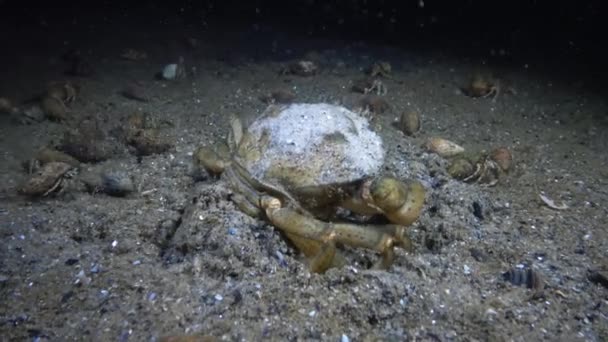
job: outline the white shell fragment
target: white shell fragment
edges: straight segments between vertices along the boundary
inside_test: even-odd
[[[177,64],[169,64],[165,66],[162,72],[162,77],[167,80],[172,80],[176,79],[178,66]]]
[[[343,107],[324,103],[311,104],[298,103],[285,106],[270,106],[265,113],[248,127],[254,141],[259,141],[265,131],[271,136],[264,157],[256,161],[251,161],[247,167],[254,177],[262,179],[267,177],[267,172],[278,165],[284,170],[298,170],[303,174],[315,175],[310,179],[302,176],[299,180],[302,186],[346,182],[377,174],[384,162],[385,153],[380,136],[370,129],[368,121],[361,116]],[[334,143],[330,137],[338,137]]]
[[[556,204],[553,200],[542,194],[539,194],[540,199],[546,204],[549,208],[557,210],[564,210],[569,209],[569,206],[562,202],[562,204]]]
[[[442,157],[450,157],[455,156],[464,152],[464,148],[461,146],[455,143],[445,139],[436,137],[433,137],[428,140],[425,146],[429,151],[437,154]]]

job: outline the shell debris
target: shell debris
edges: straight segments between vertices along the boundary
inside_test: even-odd
[[[442,138],[436,137],[432,137],[426,142],[425,146],[427,150],[436,154],[442,157],[452,157],[462,153],[466,150],[463,147],[451,141]]]
[[[546,196],[539,192],[539,196],[543,203],[547,205],[550,208],[556,210],[563,210],[570,209],[568,205],[562,202],[562,204],[556,204],[555,201]]]

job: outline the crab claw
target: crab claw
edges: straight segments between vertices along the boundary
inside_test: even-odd
[[[373,181],[370,188],[370,193],[374,206],[380,209],[385,216],[392,222],[401,225],[408,226],[414,222],[419,216],[424,204],[425,194],[425,190],[421,183],[414,181],[406,185],[402,182],[392,177],[380,177]]]

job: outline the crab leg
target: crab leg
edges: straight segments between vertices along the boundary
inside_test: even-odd
[[[340,266],[345,263],[344,259],[341,254],[337,251],[334,241],[334,235],[329,230],[327,235],[323,235],[325,232],[312,231],[316,233],[312,239],[310,235],[293,233],[287,230],[282,229],[292,243],[310,259],[309,265],[311,272],[318,273],[325,272],[328,268]],[[262,196],[249,184],[253,183],[253,178],[243,171],[238,169],[238,164],[234,163],[224,170],[224,174],[236,191],[232,198],[236,205],[244,212],[252,216],[257,217],[261,216],[262,210],[257,206],[261,204],[264,198],[272,199],[276,201],[275,203],[281,203],[277,198],[268,196]],[[289,209],[295,214],[302,218],[308,217]],[[302,226],[300,230],[306,230],[307,226]],[[258,187],[263,187],[259,182]]]
[[[290,235],[295,235],[307,239],[319,241],[324,244],[337,242],[354,247],[361,247],[374,250],[381,253],[382,258],[377,266],[384,268],[389,267],[392,263],[394,255],[393,250],[394,246],[400,246],[411,250],[411,241],[404,234],[405,227],[394,225],[383,226],[342,223],[329,223],[310,217],[302,215],[294,210],[287,207],[282,207],[280,202],[276,197],[264,196],[259,203],[264,210],[271,223]],[[326,268],[331,265],[321,265]]]

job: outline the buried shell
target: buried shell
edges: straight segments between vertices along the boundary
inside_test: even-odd
[[[0,114],[11,113],[16,111],[15,107],[14,107],[9,99],[4,97],[0,97]]]
[[[448,167],[447,171],[450,176],[454,178],[459,180],[463,180],[470,176],[474,173],[475,169],[474,165],[470,160],[466,158],[461,157],[453,160]]]
[[[408,110],[403,112],[402,113],[397,123],[399,130],[400,130],[407,135],[412,135],[420,130],[421,125],[420,116],[417,111]]]
[[[128,144],[134,147],[137,155],[144,156],[155,154],[160,154],[170,149],[174,145],[165,137],[163,137],[157,129],[149,128],[151,129],[142,129],[131,132],[127,139]]]
[[[301,60],[294,62],[290,63],[287,67],[281,70],[281,74],[290,74],[300,76],[312,76],[318,73],[319,71],[317,64],[312,61],[306,60]]]
[[[495,149],[490,153],[489,157],[499,166],[501,170],[505,172],[509,171],[512,166],[513,162],[513,158],[512,154],[508,148],[504,147],[500,147]]]
[[[65,174],[73,168],[71,165],[61,162],[51,162],[46,164],[34,175],[18,189],[18,192],[24,195],[31,196],[46,196],[56,190],[60,189],[61,182]]]
[[[53,162],[60,162],[68,164],[74,167],[79,167],[80,163],[77,159],[67,154],[57,150],[51,148],[45,147],[40,150],[36,155],[35,159],[41,163],[42,165]]]
[[[69,82],[55,82],[48,85],[46,95],[48,97],[56,98],[65,104],[73,102],[75,100],[79,90],[77,86]]]
[[[497,82],[492,77],[487,75],[475,74],[472,78],[469,83],[466,87],[462,89],[465,95],[472,97],[486,97],[490,96],[497,97],[499,89]]]
[[[68,118],[68,114],[69,110],[63,101],[53,96],[46,96],[42,98],[40,105],[44,113],[48,119],[55,121],[62,121]]]
[[[58,147],[59,150],[66,153],[81,162],[97,162],[109,159],[115,150],[115,146],[108,140],[104,137],[102,132],[92,131],[83,126],[80,126],[78,131],[69,131],[65,133]]]
[[[530,289],[538,290],[542,290],[545,286],[545,282],[540,274],[531,268],[513,268],[502,274],[502,279],[516,286],[524,286]]]
[[[464,152],[465,151],[463,147],[455,143],[445,139],[436,137],[434,137],[429,139],[425,145],[426,149],[442,157],[450,157],[455,156]]]
[[[224,170],[226,166],[226,163],[222,157],[212,148],[208,146],[201,146],[194,152],[193,157],[193,161],[197,172],[204,170],[210,175],[215,177],[220,175]]]

